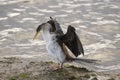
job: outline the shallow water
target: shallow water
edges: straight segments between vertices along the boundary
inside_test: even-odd
[[[54,0],[56,1],[50,0],[1,0],[0,5],[0,57],[11,57],[32,58],[38,58],[38,60],[49,60],[46,49],[45,48],[45,43],[43,40],[42,36],[41,36],[33,42],[32,40],[36,27],[40,24],[47,21],[49,19],[49,15],[57,19],[61,25],[65,33],[68,25],[73,25],[77,29],[77,33],[79,36],[83,44],[85,51],[85,58],[88,58],[101,60],[101,65],[98,67],[108,70],[114,70],[118,72],[120,71],[120,41],[120,1],[118,0],[95,0],[97,1],[91,0]]]

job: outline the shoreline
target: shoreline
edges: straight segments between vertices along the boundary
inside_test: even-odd
[[[120,73],[112,73],[112,74],[108,72],[101,72],[89,71],[89,70],[85,68],[81,68],[73,66],[74,65],[65,64],[63,69],[54,70],[54,72],[52,69],[52,71],[48,68],[51,64],[55,64],[53,62],[49,61],[44,61],[46,62],[41,61],[31,60],[32,59],[27,59],[12,57],[4,57],[6,58],[1,58],[0,61],[0,80],[63,80],[61,79],[66,80],[89,80],[87,79],[94,80],[119,80],[120,78]]]

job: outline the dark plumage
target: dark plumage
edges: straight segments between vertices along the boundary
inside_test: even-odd
[[[84,52],[83,47],[80,40],[79,39],[76,33],[76,32],[75,28],[70,25],[68,27],[66,34],[64,34],[61,28],[59,23],[54,19],[51,17],[50,16],[50,20],[45,23],[43,23],[37,27],[39,28],[36,29],[36,33],[33,39],[35,39],[37,35],[40,31],[41,29],[42,31],[43,37],[46,42],[46,47],[49,54],[55,61],[56,62],[60,65],[61,68],[63,64],[63,63],[68,60],[73,60],[73,61],[77,60],[81,60],[83,59],[79,59],[71,57],[66,47],[68,47],[69,50],[70,48],[70,50],[76,57],[81,54],[85,55],[84,54]],[[84,59],[83,61],[85,61]]]
[[[75,28],[70,25],[68,27],[67,33],[61,36],[56,36],[60,39],[57,40],[61,40],[61,42],[65,44],[71,51],[76,57],[81,54],[85,55],[84,54],[84,52],[83,47],[80,40],[79,39],[76,33],[75,32]]]
[[[85,55],[84,54],[84,52],[82,44],[77,35],[75,31],[76,31],[75,28],[70,25],[68,27],[66,34],[64,34],[58,22],[56,26],[55,25],[55,21],[51,18],[52,19],[47,22],[49,23],[53,26],[52,27],[51,31],[53,32],[56,32],[57,36],[56,36],[58,39],[58,41],[60,44],[63,43],[67,46],[76,57],[81,54]]]

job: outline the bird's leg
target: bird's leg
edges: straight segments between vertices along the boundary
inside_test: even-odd
[[[60,65],[59,63],[59,68],[63,68],[63,63],[61,63]]]

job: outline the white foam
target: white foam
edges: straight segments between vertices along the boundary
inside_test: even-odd
[[[107,66],[96,66],[98,67],[102,69],[104,70],[98,70],[101,71],[105,71],[116,70],[120,69],[120,64],[115,64],[117,65]]]
[[[55,15],[55,17],[67,17],[69,15],[65,14],[63,15]]]
[[[4,5],[9,4],[5,1],[7,0],[1,0],[0,5]]]
[[[11,4],[16,3],[23,1],[24,0],[14,0],[12,1],[7,1],[7,4]]]
[[[27,44],[23,43],[25,44],[19,43],[21,44],[15,44],[11,46],[23,47],[29,47],[35,45],[45,45],[45,41],[37,40],[32,41],[34,40],[30,40],[30,43],[25,43]]]
[[[120,34],[117,34],[113,37],[115,37],[115,40],[113,42],[115,43],[120,41]]]
[[[67,8],[75,8],[81,6],[81,4],[74,4],[70,5],[72,4],[68,4],[66,5],[70,7]]]
[[[40,12],[51,13],[55,13],[55,11],[46,9],[39,9]]]
[[[20,28],[13,28],[9,29],[0,31],[0,35],[4,36],[8,36],[8,33],[11,32],[17,32],[24,31],[24,29]]]
[[[20,13],[13,13],[11,12],[6,15],[9,17],[14,17],[20,15]]]
[[[101,37],[102,36],[97,33],[88,31],[82,30],[81,29],[82,33],[90,34],[89,35],[97,36]]]
[[[115,37],[116,38],[120,38],[120,34],[116,34]]]
[[[25,9],[21,9],[15,8],[13,10],[21,12],[21,11],[25,11]]]
[[[0,56],[1,58],[10,57],[23,58],[35,58],[40,56],[42,55],[32,55],[24,54],[22,55],[12,55],[4,56]]]
[[[93,4],[87,3],[83,4],[80,5],[82,6],[88,6],[88,7],[92,5]]]
[[[98,17],[95,19],[100,20],[104,19],[102,18],[104,17]]]
[[[92,53],[94,53],[98,50],[106,47],[106,44],[103,44],[99,42],[97,43],[96,43],[85,46],[83,47],[85,48],[87,52]]]
[[[7,17],[2,17],[1,16],[0,21],[2,20],[5,20],[9,18]]]
[[[65,0],[62,2],[66,3],[70,3],[69,4],[74,2],[75,1],[71,1],[67,0],[69,1]]]
[[[99,9],[105,9],[103,8],[108,7],[108,5],[103,5],[105,6],[100,6]]]
[[[119,24],[115,21],[109,20],[103,20],[103,21],[91,22],[91,24],[96,24],[100,25],[109,24]]]
[[[0,42],[7,40],[5,39],[1,39]]]
[[[88,28],[86,26],[82,25],[78,26],[81,28]]]
[[[92,17],[91,16],[90,14],[86,14],[84,15],[83,16],[83,17],[88,18]]]
[[[27,1],[31,4],[37,4],[35,3],[43,4],[48,2],[48,0],[25,0]]]
[[[34,18],[24,18],[20,21],[17,22],[24,23],[26,21],[30,21],[38,23],[40,21],[38,21]]]
[[[58,3],[59,6],[61,6],[65,5],[65,3]],[[66,5],[68,5],[67,3]],[[69,5],[70,5],[70,4],[69,3]]]
[[[120,15],[114,14],[107,14],[107,16],[114,17],[120,17]]]
[[[60,8],[62,6],[58,5],[52,5],[47,7],[51,8]]]
[[[104,2],[99,2],[95,3],[92,3],[92,5],[97,5],[104,4]]]
[[[111,8],[119,8],[119,6],[115,5],[111,5]]]
[[[1,1],[0,4],[1,5],[12,4],[22,2],[26,1],[32,4],[37,3],[41,3],[42,4],[48,2],[47,0],[5,0],[4,2],[4,0],[0,0]]]
[[[34,18],[23,18],[22,21],[33,21],[37,19]]]
[[[77,4],[65,3],[58,3],[59,6],[67,6],[69,8],[75,8],[81,6],[81,4]]]
[[[77,24],[82,22],[83,21],[77,20],[70,23],[73,24]]]
[[[45,43],[45,41],[37,40],[33,41],[30,41],[32,45],[38,45],[39,44],[40,45],[44,45]]]
[[[91,17],[94,17],[96,15],[101,15],[101,13],[95,12],[92,12],[92,11],[88,13],[94,15]]]
[[[67,13],[70,13],[74,11],[72,10],[60,10],[65,12]]]
[[[105,48],[116,48],[113,44],[114,42],[110,40],[104,39],[102,39],[101,42],[95,43],[88,45],[87,45],[83,47],[87,50],[85,51],[91,53],[96,53],[97,50]]]
[[[42,14],[37,12],[31,12],[28,14],[34,15],[36,15],[41,16],[46,14]]]

